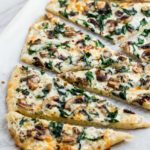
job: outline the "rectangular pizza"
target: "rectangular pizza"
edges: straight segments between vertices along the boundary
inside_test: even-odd
[[[93,92],[106,96],[117,99],[120,99],[127,102],[127,103],[137,105],[146,109],[150,110],[150,64],[145,67],[140,63],[138,64],[137,62],[137,64],[131,67],[127,67],[125,63],[124,66],[120,67],[116,67],[96,68],[92,69],[83,71],[71,72],[67,72],[60,75],[60,77],[61,77],[71,83],[79,87],[81,87]]]
[[[41,18],[35,23],[31,27],[24,47],[22,52],[21,59],[23,62],[34,65],[34,66],[49,70],[54,71],[58,73],[63,72],[89,69],[95,67],[99,67],[118,66],[126,64],[127,65],[132,65],[136,63],[133,60],[120,52],[115,52],[117,51],[112,50],[103,44],[100,40],[96,39],[89,35],[82,32],[76,28],[71,27],[62,22],[61,20],[49,13],[47,15]]]
[[[124,108],[120,108],[115,105],[108,102],[106,98],[103,98],[94,94],[87,92],[80,88],[78,88],[57,77],[53,78],[45,73],[33,69],[23,65],[18,65],[14,71],[9,82],[8,87],[7,102],[9,111],[16,111],[28,116],[36,117],[65,122],[73,124],[91,126],[101,126],[117,128],[128,129],[145,128],[150,126],[150,123],[132,111]]]
[[[122,132],[118,132],[113,130],[107,129],[97,129],[93,127],[84,127],[66,124],[58,122],[52,121],[48,121],[43,119],[35,118],[31,118],[23,115],[16,112],[9,112],[7,115],[8,128],[11,134],[15,140],[17,146],[18,146],[23,150],[77,150],[105,150],[116,144],[121,142],[125,140],[131,139],[132,136],[130,134]]]
[[[121,3],[109,2],[98,0],[51,0],[48,5],[47,8],[48,11],[67,19],[101,36],[115,43],[126,40],[127,39],[138,32],[139,31],[144,27],[150,24],[150,3]]]

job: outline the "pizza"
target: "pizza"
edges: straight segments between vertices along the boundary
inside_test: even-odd
[[[94,94],[91,94],[66,82],[60,78],[55,77],[51,77],[47,74],[22,65],[18,65],[14,71],[8,85],[8,92],[7,99],[8,111],[16,111],[28,116],[37,117],[48,119],[52,119],[57,121],[61,121],[73,124],[91,126],[101,126],[117,128],[128,129],[145,128],[150,126],[150,123],[132,111],[127,109],[120,108],[110,103],[104,98],[101,97]]]
[[[92,0],[79,0],[81,1],[75,0],[51,0],[48,5],[46,10],[62,17],[75,23],[111,41],[114,43],[117,43],[125,40],[135,34],[143,28],[150,24],[150,16],[149,18],[150,4],[148,3],[122,3],[108,2],[97,0],[98,1]]]
[[[47,15],[41,18],[31,27],[28,35],[27,40],[22,52],[21,59],[23,62],[34,65],[34,66],[43,68],[44,69],[51,70],[58,73],[69,71],[83,70],[88,69],[95,67],[121,66],[125,64],[130,66],[137,63],[130,58],[125,55],[119,51],[118,52],[111,49],[104,45],[101,41],[94,38],[80,31],[76,28],[71,27],[62,22],[58,17],[54,17],[53,15],[48,13]]]
[[[125,43],[121,45],[121,46],[123,50],[124,51],[128,54],[136,58],[136,59],[141,61],[142,62],[149,63],[150,61],[150,27],[148,27],[144,29],[141,34],[137,36],[134,40],[129,40]]]
[[[48,121],[43,119],[27,117],[23,115],[16,112],[9,112],[7,115],[8,128],[16,143],[21,149],[26,150],[57,150],[55,149],[64,150],[96,150],[100,149],[101,150],[105,150],[109,148],[115,144],[119,143],[125,140],[131,139],[132,137],[130,134],[122,132],[118,132],[113,130],[107,129],[97,129],[93,127],[84,127],[66,124],[58,122],[52,121]]]
[[[126,66],[126,64],[120,68],[116,67],[96,68],[84,71],[71,72],[67,72],[60,75],[59,76],[66,80],[75,85],[86,89],[93,92],[106,96],[117,99],[120,99],[127,102],[131,104],[134,104],[145,108],[150,110],[150,78],[149,69],[150,65],[147,69],[148,69],[147,73],[144,73],[143,67],[139,62],[139,64],[135,66],[130,68]]]

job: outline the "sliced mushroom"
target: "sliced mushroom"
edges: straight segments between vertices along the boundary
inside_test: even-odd
[[[147,75],[145,78],[141,78],[140,81],[142,87],[146,89],[150,89],[150,76]]]
[[[104,50],[103,55],[104,58],[110,58],[112,55],[113,54],[109,51],[108,50]]]
[[[123,14],[123,12],[119,10],[118,9],[115,13],[116,16],[121,17]]]
[[[100,81],[104,82],[107,78],[107,75],[105,71],[101,70],[96,70],[96,72],[95,72],[97,80]]]
[[[18,102],[16,103],[18,106],[30,111],[33,110],[32,106],[33,108],[33,104],[27,104],[27,102],[26,101],[22,99],[23,100],[18,100]]]
[[[142,58],[147,61],[150,61],[150,48],[149,50],[145,50],[142,54]]]
[[[41,43],[41,39],[36,39],[34,38],[30,40],[29,43],[30,46],[40,44]]]
[[[133,65],[133,70],[132,68],[133,72],[138,73],[142,73],[144,68],[142,64],[141,63],[137,63]]]
[[[62,134],[61,141],[61,142],[71,144],[75,144],[76,142],[76,136],[66,134]]]
[[[34,75],[33,77],[27,80],[27,84],[29,88],[29,89],[34,90],[38,88],[39,84],[38,83],[40,82],[40,78],[38,76]]]
[[[75,36],[77,34],[75,30],[71,27],[65,27],[65,36],[70,37]]]
[[[37,57],[33,57],[33,64],[38,67],[44,67],[44,65],[42,61]]]
[[[45,50],[41,51],[39,53],[42,58],[47,57],[49,54],[49,52]]]
[[[72,98],[67,101],[66,100],[65,107],[63,108],[70,110],[73,103],[83,103],[84,101],[84,96],[77,96]]]
[[[117,26],[117,21],[115,20],[108,20],[107,22],[108,28],[110,33],[114,31],[116,26]]]
[[[148,101],[150,101],[150,94],[142,94],[138,95],[139,98],[134,101],[136,103],[140,105],[144,105],[142,104]]]
[[[129,16],[125,15],[121,17],[118,19],[118,22],[121,22],[125,24],[130,22],[133,18],[133,16]]]
[[[120,80],[117,78],[110,78],[107,85],[112,88],[115,89],[119,89],[120,84]]]

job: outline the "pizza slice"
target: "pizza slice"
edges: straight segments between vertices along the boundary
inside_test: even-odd
[[[115,43],[117,43],[121,41],[123,41],[139,31],[144,27],[150,24],[150,16],[149,18],[150,4],[148,3],[119,3],[109,2],[97,0],[98,1],[92,0],[79,0],[81,1],[75,0],[51,0],[48,5],[47,8],[48,11],[60,16],[77,24],[93,32],[98,34]]]
[[[104,98],[87,92],[80,88],[78,88],[66,82],[60,78],[53,78],[49,76],[45,73],[37,71],[28,67],[22,65],[18,65],[15,69],[9,82],[8,87],[7,102],[9,111],[15,111],[19,112],[28,116],[37,117],[56,120],[73,124],[91,126],[101,126],[117,128],[128,129],[145,128],[150,126],[149,122],[144,120],[143,118],[132,111],[125,109],[120,108],[110,103]]]
[[[117,99],[120,99],[127,102],[131,104],[134,104],[145,108],[150,110],[150,74],[137,73],[139,72],[137,71],[142,72],[143,68],[140,65],[136,67],[137,72],[130,71],[126,65],[121,68],[115,68],[109,67],[101,69],[93,69],[84,71],[70,72],[69,72],[59,75],[63,78],[71,83],[75,85],[86,89],[90,91]]]
[[[150,61],[150,27],[148,27],[143,30],[143,31],[136,39],[127,41],[126,43],[121,45],[122,49],[127,53],[132,56],[143,62],[149,63]]]
[[[83,150],[87,149],[94,150],[100,149],[101,150],[105,150],[118,143],[122,142],[122,141],[131,139],[132,136],[130,134],[122,132],[118,132],[113,130],[107,129],[99,129],[92,127],[84,127],[66,124],[65,124],[58,122],[43,120],[45,119],[33,118],[27,117],[16,112],[9,112],[7,115],[8,128],[10,132],[10,133],[15,140],[17,146],[24,150],[53,150],[57,149],[62,150]]]
[[[21,59],[24,63],[32,64],[35,66],[54,71],[58,73],[61,72],[80,70],[89,69],[95,67],[104,67],[108,66],[125,64],[130,65],[133,61],[124,55],[120,52],[116,52],[110,49],[104,45],[101,41],[94,38],[82,32],[75,28],[69,26],[64,23],[57,17],[55,17],[51,14],[47,14],[47,15],[41,18],[31,27],[24,47],[22,52]]]

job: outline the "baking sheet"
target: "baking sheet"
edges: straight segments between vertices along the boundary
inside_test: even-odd
[[[5,99],[7,91],[7,82],[10,76],[13,69],[19,62],[21,51],[22,48],[29,28],[32,23],[42,15],[44,14],[44,11],[45,7],[49,0],[30,0],[25,6],[12,21],[6,28],[0,36],[0,117],[0,150],[16,150],[17,148],[14,143],[13,139],[10,136],[7,129],[7,124],[5,120],[5,115],[7,111],[7,107],[5,101]],[[132,133],[134,136],[133,140],[117,145],[112,148],[112,150],[150,150],[150,128],[148,129],[132,130],[126,132]],[[122,102],[118,102],[113,100],[109,100],[116,104],[132,110],[142,115],[147,119],[150,120],[150,112],[136,107],[134,106],[129,106],[129,105]],[[116,46],[110,44],[102,39],[101,40],[103,41],[114,50],[118,50],[119,49],[118,45]],[[87,33],[88,32],[82,29],[82,31],[83,31]],[[68,23],[74,26],[76,26],[71,23]],[[97,35],[95,37],[100,39]],[[95,36],[93,35],[91,34],[91,36]],[[2,82],[4,81],[5,83]]]

